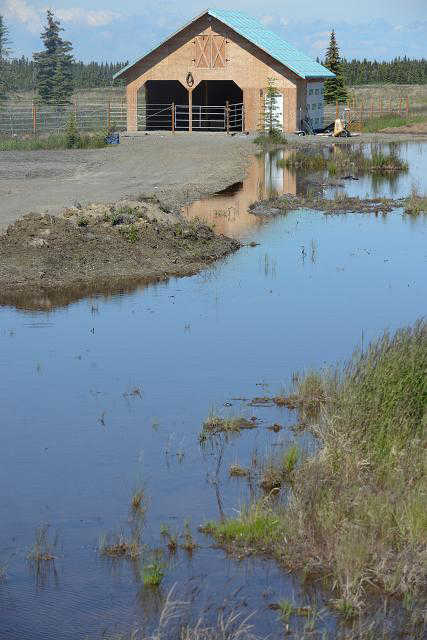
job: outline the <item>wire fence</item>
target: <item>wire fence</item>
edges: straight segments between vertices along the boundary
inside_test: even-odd
[[[28,103],[15,106],[6,106],[0,109],[0,133],[14,135],[33,133],[33,134],[46,133],[58,133],[64,131],[71,115],[74,115],[78,129],[82,131],[94,131],[113,127],[119,130],[125,130],[127,126],[127,109],[125,103],[109,103],[41,105]]]
[[[381,97],[375,98],[370,98],[353,96],[344,103],[338,104],[339,103],[325,105],[324,110],[324,125],[331,124],[336,118],[344,116],[344,110],[351,124],[351,129],[354,131],[363,129],[363,126],[368,120],[381,117],[390,116],[408,117],[412,111],[409,96],[404,96],[396,98],[385,98]]]
[[[124,131],[128,128],[128,114],[130,122],[136,122],[138,130],[153,130],[157,129],[170,130],[205,130],[238,131],[244,129],[245,119],[243,103],[209,106],[193,105],[191,109],[191,122],[189,105],[165,104],[146,104],[138,105],[135,112],[129,111],[125,102],[109,102],[48,105],[40,105],[25,103],[0,107],[0,134],[18,135],[27,134],[59,133],[65,130],[71,114],[75,116],[78,129],[87,132],[108,129]],[[389,115],[407,116],[412,112],[409,97],[372,99],[352,97],[345,104],[325,105],[323,113],[323,126],[327,125],[343,115],[345,108],[350,116],[352,130],[360,130],[369,119]]]
[[[244,112],[243,103],[214,106],[190,105],[177,105],[173,103],[139,105],[133,110],[128,110],[126,102],[38,105],[30,103],[0,108],[0,133],[12,135],[30,134],[59,133],[66,129],[70,116],[74,116],[78,130],[86,132],[108,129],[123,131],[127,129],[128,121],[135,122],[138,130],[211,130],[234,131],[244,129]]]

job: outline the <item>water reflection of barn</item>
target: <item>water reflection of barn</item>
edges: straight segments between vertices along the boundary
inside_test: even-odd
[[[277,109],[284,130],[289,132],[299,128],[301,118],[309,115],[316,125],[323,117],[323,80],[334,75],[329,70],[296,49],[253,19],[237,11],[207,10],[145,55],[128,65],[115,76],[126,82],[128,118],[127,125],[129,132],[141,129],[208,130],[243,130],[254,131],[258,129],[267,80],[274,77],[279,94],[277,98]]]
[[[252,228],[263,222],[256,216],[250,213],[249,208],[253,203],[271,196],[285,193],[295,195],[301,194],[303,189],[300,178],[295,171],[292,171],[281,165],[279,161],[285,159],[290,152],[283,149],[254,156],[252,158],[245,175],[244,182],[237,183],[212,197],[200,200],[184,208],[184,216],[188,219],[200,218],[213,226],[217,232],[233,237],[239,238]]]

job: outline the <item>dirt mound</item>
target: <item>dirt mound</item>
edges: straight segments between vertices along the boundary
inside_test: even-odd
[[[61,291],[60,299],[64,298],[63,292],[67,289],[100,292],[124,288],[126,280],[142,283],[175,275],[187,275],[197,272],[211,262],[237,249],[240,245],[237,241],[215,234],[210,227],[198,222],[188,223],[177,215],[164,210],[156,200],[147,198],[137,202],[126,201],[111,205],[91,205],[85,208],[74,207],[67,210],[60,216],[30,214],[15,222],[0,238],[0,304],[18,304],[21,296],[33,301],[32,307],[45,308],[47,299],[56,299]]]
[[[427,134],[427,120],[426,122],[418,123],[411,124],[398,127],[392,127],[386,128],[381,130],[380,133],[406,133],[410,134],[415,135]]]

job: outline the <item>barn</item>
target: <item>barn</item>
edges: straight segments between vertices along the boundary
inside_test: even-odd
[[[300,128],[302,119],[309,117],[314,127],[323,125],[323,80],[335,76],[329,70],[292,46],[251,17],[234,10],[208,9],[146,54],[121,69],[114,77],[123,79],[126,84],[127,114],[127,131],[166,129],[174,131],[255,131],[259,129],[268,80],[272,78],[279,93],[276,99],[278,116],[285,132],[292,132]]]

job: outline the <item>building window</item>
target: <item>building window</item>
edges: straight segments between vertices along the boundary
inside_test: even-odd
[[[319,89],[316,89],[315,92],[315,94],[319,94]]]
[[[224,37],[214,34],[206,34],[195,37],[195,64],[196,68],[207,68],[211,69],[224,68],[226,65],[226,41]]]
[[[313,95],[313,89],[309,89],[309,95]]]

